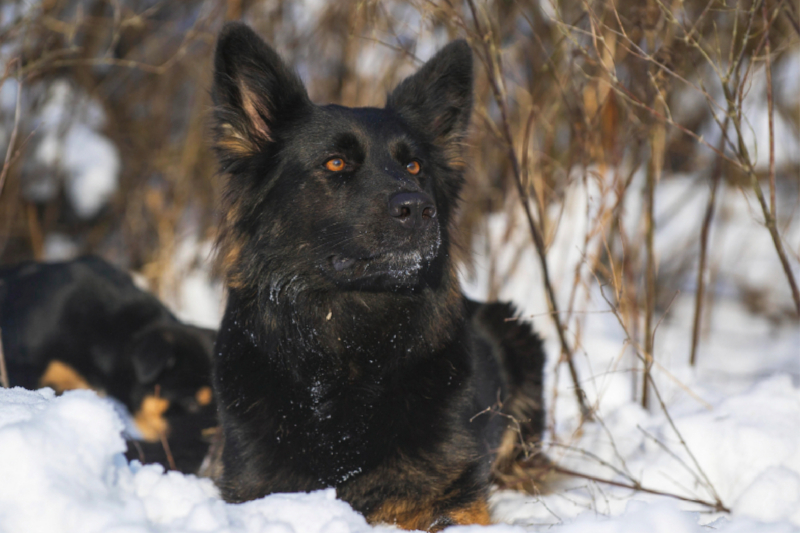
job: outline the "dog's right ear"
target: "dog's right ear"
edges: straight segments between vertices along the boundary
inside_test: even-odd
[[[302,81],[282,60],[277,53],[247,26],[241,23],[227,23],[220,34],[215,52],[215,68],[212,95],[215,106],[216,147],[224,168],[231,162],[263,151],[272,142],[276,140],[276,130],[284,120],[300,113],[310,102]]]

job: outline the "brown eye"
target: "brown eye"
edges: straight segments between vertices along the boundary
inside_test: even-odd
[[[410,161],[412,162],[408,163],[406,167],[408,172],[413,175],[419,174],[420,170],[420,164],[416,161]]]
[[[338,172],[344,170],[345,166],[345,161],[341,158],[333,158],[328,160],[325,164],[326,169],[333,172]]]

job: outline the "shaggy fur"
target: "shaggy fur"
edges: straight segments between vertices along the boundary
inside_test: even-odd
[[[488,523],[487,494],[498,450],[507,432],[505,462],[515,454],[514,439],[536,442],[542,429],[541,377],[543,358],[540,342],[527,324],[511,321],[513,310],[506,304],[483,305],[467,300],[461,293],[453,259],[450,227],[463,180],[462,144],[472,106],[472,53],[464,40],[449,44],[390,94],[385,109],[312,105],[300,80],[268,45],[244,24],[226,25],[217,42],[214,83],[216,148],[225,180],[219,258],[228,282],[229,296],[216,347],[214,382],[223,432],[216,480],[227,501],[247,501],[273,492],[308,491],[330,487],[372,522],[389,522],[408,529],[438,530],[450,524]]]

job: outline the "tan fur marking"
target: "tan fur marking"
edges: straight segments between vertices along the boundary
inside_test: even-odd
[[[221,251],[223,252],[219,267],[220,271],[224,274],[227,279],[229,285],[239,288],[243,285],[243,280],[236,272],[235,267],[238,265],[242,249],[242,244],[237,240],[227,239],[224,244]]]
[[[421,530],[430,531],[436,519],[431,502],[421,501],[399,500],[384,503],[378,510],[366,518],[371,523],[383,523],[392,524],[402,529],[409,530]]]
[[[92,389],[87,381],[72,367],[58,360],[55,360],[50,362],[40,380],[40,385],[44,387],[52,387],[58,394],[68,390],[85,389]]]
[[[269,130],[265,117],[268,121],[270,117],[267,109],[253,93],[242,85],[240,85],[240,89],[242,98],[242,106],[254,129],[256,134],[266,141],[272,141]],[[262,95],[262,99],[267,97]]]
[[[134,416],[134,420],[142,435],[145,441],[156,442],[160,441],[160,436],[168,431],[168,424],[163,415],[169,407],[169,401],[165,399],[155,396],[147,396],[143,401],[139,410]]]
[[[244,157],[253,154],[255,150],[253,144],[237,133],[228,130],[233,130],[229,125],[226,129],[226,134],[216,141],[217,147],[221,149],[236,155]]]
[[[550,463],[545,455],[537,452],[535,442],[521,442],[519,433],[516,428],[507,428],[504,433],[492,468],[492,479],[500,488],[520,491],[538,495],[546,491],[551,472]]]
[[[222,460],[222,453],[224,449],[224,434],[220,427],[203,429],[203,436],[210,439],[210,444],[209,449],[198,471],[197,476],[211,478],[219,487],[222,482],[224,471]]]
[[[213,399],[213,394],[211,388],[208,386],[203,386],[196,392],[195,397],[197,403],[201,406],[206,406],[210,404]]]
[[[204,439],[211,439],[217,435],[220,431],[220,427],[219,426],[215,426],[213,427],[205,428],[201,430],[201,434]]]
[[[395,525],[400,528],[407,530],[439,531],[453,524],[441,520],[447,518],[457,525],[491,525],[487,500],[480,499],[462,508],[450,511],[443,515],[436,510],[436,502],[431,500],[398,500],[387,502],[367,518],[370,523],[386,523]]]
[[[481,499],[463,508],[451,512],[450,517],[457,525],[468,525],[472,524],[485,525],[490,525],[491,521],[488,508],[488,504],[485,500]]]

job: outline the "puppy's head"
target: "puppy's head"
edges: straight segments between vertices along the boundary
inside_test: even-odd
[[[196,413],[212,403],[211,382],[211,357],[215,335],[212,331],[177,323],[157,323],[145,328],[134,337],[128,349],[128,356],[132,366],[135,382],[131,395],[129,407],[137,413],[142,410],[149,397],[156,397],[164,412],[168,409],[174,412]]]
[[[343,290],[412,292],[439,283],[449,260],[449,225],[463,180],[460,144],[467,129],[472,102],[472,55],[465,41],[452,42],[392,91],[384,108],[348,108],[334,105],[318,106],[311,103],[300,79],[261,38],[243,24],[228,24],[222,32],[216,49],[214,85],[216,150],[227,180],[223,204],[224,214],[219,243],[221,261],[231,286],[246,287],[272,299],[306,290],[320,291]]]

